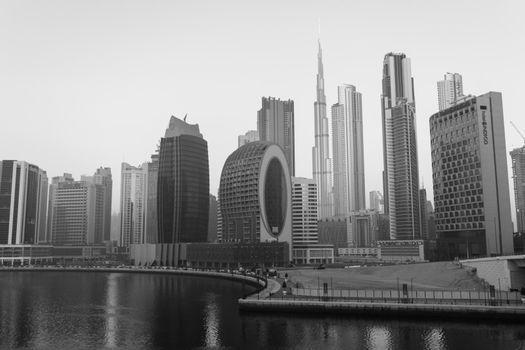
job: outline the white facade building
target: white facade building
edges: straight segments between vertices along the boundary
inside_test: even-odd
[[[370,209],[375,211],[379,213],[383,213],[383,196],[380,191],[375,190],[369,192],[370,201],[369,206]]]
[[[259,141],[259,133],[255,130],[249,130],[243,135],[239,135],[238,138],[238,147],[240,147],[248,143],[256,141]]]
[[[104,225],[104,202],[105,188],[101,185],[95,183],[91,177],[85,177],[80,181],[75,181],[69,173],[59,177],[53,177],[51,187],[50,185],[49,206],[50,235],[53,245],[83,245],[101,243],[103,242]]]
[[[146,243],[145,226],[146,193],[148,168],[146,163],[139,167],[132,166],[126,163],[122,163],[121,174],[121,207],[120,211],[121,219],[120,246],[128,246],[131,244],[137,244]]]
[[[311,179],[292,177],[292,246],[294,247],[298,244],[313,244],[318,243],[317,196],[317,187],[315,181]]]
[[[462,76],[457,73],[446,73],[443,80],[437,82],[438,98],[439,109],[440,111],[448,108],[454,105],[464,97],[463,93],[463,89]]]
[[[338,87],[338,103],[332,106],[332,129],[334,160],[333,159],[334,181],[334,216],[347,216],[351,212],[366,209],[365,194],[364,171],[363,131],[362,116],[362,109],[361,94],[357,92],[355,86],[349,85],[343,85]]]

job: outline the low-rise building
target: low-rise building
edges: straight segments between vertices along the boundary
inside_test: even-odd
[[[297,244],[293,246],[292,253],[292,260],[293,264],[299,265],[320,264],[325,264],[334,263],[334,250],[333,245],[327,244]]]
[[[406,262],[408,261],[421,262],[425,260],[424,249],[424,240],[388,240],[386,241],[378,241],[378,259],[385,261],[398,262]]]
[[[349,257],[356,258],[360,258],[373,257],[377,258],[379,254],[379,248],[377,247],[363,247],[357,248],[353,247],[355,248],[339,248],[338,253],[339,256]]]
[[[285,267],[290,263],[289,246],[288,242],[259,242],[255,243],[191,243],[169,244],[135,244],[130,246],[130,255],[133,265],[181,266],[205,268],[234,268],[243,267],[247,268],[258,267]]]

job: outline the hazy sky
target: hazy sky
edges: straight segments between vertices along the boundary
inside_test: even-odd
[[[198,123],[209,146],[211,192],[217,194],[223,162],[237,147],[237,136],[256,127],[256,113],[263,95],[295,100],[296,176],[311,177],[311,148],[314,142],[313,133],[318,22],[320,18],[328,107],[336,101],[337,84],[354,84],[362,94],[365,142],[366,191],[382,189],[381,90],[382,62],[385,52],[402,52],[411,58],[415,88],[420,176],[432,200],[432,182],[428,119],[437,109],[437,81],[448,71],[462,73],[465,93],[477,95],[490,91],[501,91],[503,96],[508,151],[524,143],[508,122],[512,120],[524,130],[523,93],[525,50],[525,1],[423,1],[419,0],[349,1],[222,1],[40,0],[0,0],[0,159],[26,160],[46,170],[50,178],[69,171],[77,178],[82,174],[92,174],[98,166],[111,166],[114,180],[114,211],[119,211],[120,165],[123,160],[135,166],[148,160],[168,124],[170,115],[181,117],[188,113],[188,123]]]

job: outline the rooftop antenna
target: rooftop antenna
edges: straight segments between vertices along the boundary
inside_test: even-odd
[[[186,122],[186,119],[188,114],[186,113],[184,117],[184,122]]]

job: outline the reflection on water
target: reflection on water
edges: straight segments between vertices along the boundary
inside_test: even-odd
[[[366,348],[371,349],[390,349],[390,338],[391,336],[389,331],[387,328],[379,326],[374,326],[369,328],[366,337]]]
[[[525,349],[525,326],[509,324],[478,324],[462,322],[444,322],[420,320],[407,321],[333,317],[257,314],[239,314],[236,301],[242,292],[241,284],[224,280],[150,274],[42,272],[0,272],[0,349],[9,348],[78,349],[107,348],[159,349],[190,348],[323,349]]]
[[[438,328],[433,328],[429,330],[423,335],[425,345],[424,349],[433,350],[435,349],[438,350],[446,349],[443,330]]]
[[[220,345],[219,328],[219,322],[218,307],[216,297],[216,295],[212,293],[208,293],[206,296],[205,323],[206,334],[205,339],[205,345],[208,347],[216,347]]]
[[[110,274],[107,279],[106,298],[106,305],[105,310],[106,316],[105,321],[106,325],[105,336],[105,346],[112,348],[116,347],[117,318],[118,294],[117,287],[118,289],[118,278],[122,275],[118,274]]]

